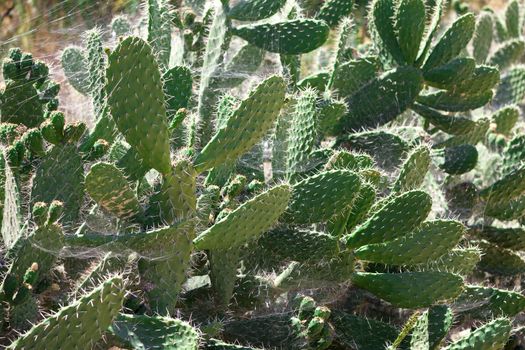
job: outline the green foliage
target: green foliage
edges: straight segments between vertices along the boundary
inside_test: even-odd
[[[233,29],[234,34],[254,45],[270,52],[291,55],[311,52],[324,44],[328,37],[329,31],[329,27],[324,21],[311,19],[299,19],[271,24],[262,24],[245,26]],[[300,37],[304,40],[295,40],[296,37]]]
[[[309,349],[500,349],[522,321],[518,315],[525,309],[524,296],[513,291],[525,269],[525,236],[524,125],[520,108],[524,95],[522,16],[518,1],[510,2],[502,18],[486,7],[479,15],[460,2],[401,0],[347,1],[192,0],[188,1],[147,0],[142,18],[132,22],[123,16],[113,19],[109,32],[115,42],[104,43],[105,28],[93,28],[84,35],[84,47],[66,47],[60,57],[67,84],[89,99],[85,123],[76,122],[57,110],[59,85],[50,79],[55,69],[16,48],[9,51],[1,66],[4,84],[0,95],[0,208],[4,251],[0,292],[0,345],[13,338],[10,348],[254,349],[258,348]],[[458,331],[480,323],[491,322],[457,338]],[[411,316],[401,309],[418,309]]]

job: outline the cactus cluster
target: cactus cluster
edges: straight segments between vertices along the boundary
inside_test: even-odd
[[[476,13],[463,3],[438,0],[371,0],[368,6],[348,0],[238,0],[180,1],[146,0],[143,19],[136,23],[122,15],[111,21],[111,39],[99,27],[85,33],[84,45],[64,48],[60,59],[67,86],[91,100],[93,127],[66,119],[57,98],[60,85],[52,80],[46,64],[15,48],[1,62],[5,85],[0,93],[0,216],[3,254],[0,319],[1,339],[9,349],[92,349],[116,347],[126,349],[412,349],[521,349],[525,297],[521,293],[521,277],[525,272],[525,144],[521,105],[525,96],[524,40],[522,36],[525,14],[519,1],[510,1],[502,15],[487,7]]]

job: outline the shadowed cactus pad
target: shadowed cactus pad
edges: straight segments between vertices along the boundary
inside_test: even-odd
[[[467,286],[463,292],[454,303],[465,313],[469,314],[477,318],[489,319],[495,316],[504,316],[511,317],[521,312],[525,309],[525,297],[519,293],[500,289],[476,286]]]
[[[269,254],[275,254],[279,257],[301,262],[306,261],[316,261],[335,256],[338,250],[338,244],[335,238],[327,234],[320,232],[304,230],[298,230],[283,228],[278,228],[263,234],[257,243]]]
[[[459,295],[463,287],[463,280],[460,276],[448,273],[440,272],[432,272],[411,272],[394,274],[384,273],[355,273],[352,277],[352,283],[357,286],[367,290],[398,307],[407,308],[416,308],[427,307],[437,302],[452,299]]]
[[[375,127],[383,125],[393,120],[408,108],[415,100],[422,88],[423,79],[420,71],[411,67],[402,67],[389,71],[369,82],[355,93],[348,97],[346,101],[349,107],[348,114],[341,121],[342,127],[346,130],[358,131],[362,129]]]

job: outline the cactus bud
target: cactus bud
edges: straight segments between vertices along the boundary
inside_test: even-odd
[[[45,153],[45,149],[44,140],[41,131],[37,129],[30,129],[22,136],[22,140],[25,146],[30,152],[33,156],[43,156]]]
[[[24,285],[29,289],[33,289],[33,285],[35,284],[37,280],[39,267],[38,263],[34,262],[32,264],[26,271],[23,278]]]
[[[331,311],[328,307],[324,306],[319,306],[321,307],[317,307],[314,312],[314,317],[318,317],[324,320],[326,320],[330,317],[331,313]]]
[[[45,140],[52,144],[58,145],[63,139],[62,133],[57,132],[51,120],[46,120],[41,126],[41,133]]]
[[[62,215],[64,210],[64,204],[59,201],[56,200],[52,201],[49,207],[48,218],[47,223],[49,224],[54,223],[58,221]]]
[[[314,312],[316,307],[316,303],[314,299],[306,296],[302,298],[302,299],[299,306],[299,310],[298,315],[301,320],[306,320],[306,319],[311,317]]]
[[[76,122],[72,124],[67,124],[64,130],[64,139],[71,143],[75,143],[79,141],[82,136],[85,132],[87,128],[85,123],[81,122]]]
[[[47,219],[48,215],[48,208],[49,210],[47,203],[42,202],[38,202],[34,204],[32,212],[33,221],[35,222],[37,226],[43,226],[45,223]]]

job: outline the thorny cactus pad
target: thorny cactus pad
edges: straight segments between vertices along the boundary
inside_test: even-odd
[[[504,9],[478,8],[472,2],[435,0],[296,0],[141,0],[111,20],[105,16],[84,34],[82,46],[62,45],[59,52],[61,67],[39,60],[41,54],[10,47],[16,38],[5,40],[0,93],[0,222],[1,226],[0,345],[12,349],[305,349],[518,350],[523,343],[525,220],[525,125],[521,110],[525,97],[524,34],[525,13],[521,1],[509,1]],[[73,113],[85,100],[89,102],[82,112],[85,122],[74,121]],[[13,7],[13,15],[39,2]]]

